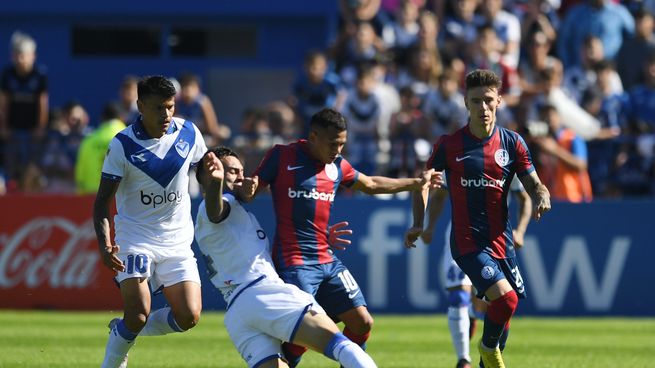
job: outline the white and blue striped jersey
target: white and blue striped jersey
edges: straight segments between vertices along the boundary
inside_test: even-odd
[[[254,215],[246,210],[232,194],[224,193],[223,200],[228,202],[230,207],[229,214],[224,220],[218,223],[211,222],[206,213],[205,200],[200,204],[196,220],[195,235],[200,250],[204,256],[211,281],[223,294],[225,299],[228,304],[240,285],[246,286],[250,282],[264,275],[269,280],[277,280],[279,277],[273,265],[268,238]]]
[[[120,181],[116,195],[117,214],[114,219],[116,232],[115,243],[121,246],[139,245],[167,247],[178,246],[190,246],[193,240],[193,224],[191,216],[191,204],[188,191],[189,183],[189,169],[200,161],[207,149],[200,131],[192,122],[177,118],[173,118],[167,133],[160,138],[150,138],[140,119],[117,134],[110,143],[102,171],[102,177],[111,180]]]

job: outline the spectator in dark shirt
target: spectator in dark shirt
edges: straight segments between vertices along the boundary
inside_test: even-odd
[[[35,66],[36,56],[36,43],[31,36],[17,31],[11,36],[11,64],[3,70],[0,82],[0,138],[5,142],[4,153],[4,163],[7,177],[12,181],[17,180],[21,177],[23,169],[30,163],[34,163],[40,157],[39,146],[45,135],[49,112],[48,105],[47,76],[43,70]]]

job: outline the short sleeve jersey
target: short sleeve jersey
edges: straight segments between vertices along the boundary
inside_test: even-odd
[[[229,303],[235,290],[234,286],[244,285],[264,275],[270,280],[279,279],[271,258],[268,238],[254,215],[246,210],[232,194],[224,193],[223,198],[230,206],[229,214],[224,220],[218,223],[211,222],[207,216],[205,200],[200,204],[196,220],[195,235],[200,251],[205,255],[208,266],[210,280],[223,293],[225,300]]]
[[[102,177],[106,179],[120,181],[116,195],[117,214],[115,217],[116,243],[122,246],[132,245],[169,247],[178,246],[190,246],[193,240],[193,223],[191,217],[191,206],[188,192],[190,167],[198,163],[207,149],[199,131],[192,122],[174,118],[166,134],[158,139],[149,137],[140,119],[120,132],[111,140],[102,171]]]
[[[277,145],[268,151],[254,174],[259,176],[261,185],[270,185],[277,223],[275,236],[272,249],[273,259],[277,268],[282,269],[289,266],[323,264],[333,262],[335,258],[329,250],[327,232],[332,205],[339,185],[350,187],[356,182],[359,174],[346,159],[340,156],[332,163],[325,164],[313,158],[304,139],[288,145]]]
[[[467,125],[451,135],[443,135],[434,146],[432,154],[427,164],[427,169],[445,170],[452,209],[451,251],[454,258],[467,254],[482,251],[490,253],[493,257],[501,259],[515,256],[512,229],[508,214],[507,195],[510,191],[510,184],[515,174],[521,177],[534,171],[531,156],[523,139],[515,132],[496,126],[490,137],[481,140],[473,135]]]

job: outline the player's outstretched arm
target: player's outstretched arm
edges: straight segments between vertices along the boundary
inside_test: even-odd
[[[116,255],[121,247],[111,243],[111,235],[109,217],[109,207],[119,185],[119,181],[114,181],[102,178],[98,190],[94,204],[93,214],[94,226],[100,253],[103,264],[112,270],[117,271],[124,271],[125,267],[121,261]]]
[[[228,210],[228,206],[224,201],[222,197],[223,194],[224,168],[220,160],[213,152],[209,152],[202,158],[202,164],[204,169],[207,174],[201,178],[205,191],[205,205],[206,213],[210,221],[214,223],[219,223],[226,217]]]
[[[406,248],[415,248],[415,242],[422,233],[423,229],[424,215],[428,198],[429,190],[427,187],[419,192],[412,192],[412,204],[413,224],[411,228],[406,231],[404,239],[404,244]]]
[[[533,205],[533,216],[537,221],[541,218],[542,214],[550,210],[551,209],[550,196],[549,192],[545,185],[540,180],[536,172],[534,171],[520,178],[521,182],[532,199]]]
[[[447,190],[443,188],[436,188],[430,192],[428,203],[428,222],[423,231],[421,235],[421,239],[427,244],[430,244],[432,241],[435,225],[443,209],[444,204],[447,196]]]
[[[518,218],[517,225],[513,231],[514,244],[517,250],[518,249],[522,248],[524,243],[524,236],[526,232],[530,219],[533,210],[532,201],[529,194],[525,191],[515,191],[515,196],[518,201],[518,208],[517,206],[518,214]]]
[[[437,172],[433,169],[423,172],[418,178],[392,178],[381,176],[368,176],[362,173],[358,174],[358,179],[352,188],[370,195],[375,194],[383,194],[396,193],[406,191],[417,191],[431,187],[439,187],[443,181],[441,172]]]

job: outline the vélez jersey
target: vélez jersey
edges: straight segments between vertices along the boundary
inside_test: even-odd
[[[510,184],[515,174],[521,177],[534,171],[531,157],[525,141],[517,133],[495,125],[491,136],[481,140],[472,134],[468,124],[451,135],[444,135],[434,145],[432,154],[426,165],[428,169],[445,170],[452,210],[451,251],[454,259],[466,254],[482,251],[490,253],[493,257],[501,259],[515,256],[512,232],[508,214],[507,195],[510,191]]]
[[[246,210],[238,200],[230,193],[224,193],[222,199],[229,204],[229,215],[219,223],[210,222],[206,212],[206,202],[204,201],[200,204],[196,218],[195,235],[200,250],[205,257],[210,280],[223,294],[225,300],[229,303],[234,296],[238,294],[237,290],[262,276],[266,276],[270,280],[280,280],[274,267],[270,253],[270,246],[266,235],[255,216]]]
[[[115,240],[119,246],[139,245],[169,247],[174,246],[189,246],[193,240],[193,223],[191,217],[191,205],[188,192],[190,167],[198,163],[207,149],[198,128],[191,122],[174,117],[166,134],[160,138],[150,138],[140,119],[120,132],[111,140],[102,171],[102,177],[111,180],[120,181],[116,195],[117,214],[114,219],[116,232]]]
[[[326,164],[317,160],[310,154],[307,140],[300,140],[288,145],[277,145],[270,149],[254,173],[260,178],[260,185],[270,185],[276,217],[276,232],[272,248],[273,259],[277,268],[282,269],[289,266],[323,264],[333,262],[335,258],[329,250],[327,235],[331,209],[339,185],[352,186],[357,180],[359,174],[343,156],[338,156],[333,163]]]

